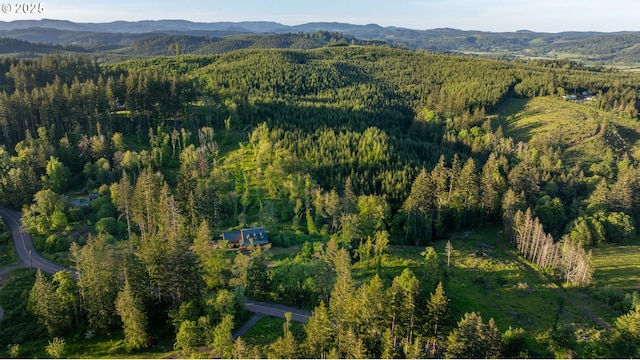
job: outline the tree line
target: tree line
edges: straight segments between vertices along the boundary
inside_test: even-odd
[[[181,349],[225,339],[220,351],[229,355],[228,329],[243,294],[312,307],[324,305],[331,329],[323,343],[295,349],[297,356],[424,356],[427,343],[439,356],[446,353],[440,337],[419,325],[429,317],[415,309],[427,303],[426,293],[418,300],[416,276],[408,271],[386,287],[372,281],[357,289],[346,263],[358,260],[376,267],[389,244],[425,246],[456,231],[483,225],[506,224],[505,233],[522,254],[544,269],[552,269],[568,282],[585,285],[591,274],[590,257],[584,246],[632,240],[637,222],[638,166],[629,148],[607,149],[598,163],[566,165],[565,143],[517,143],[488,115],[514,96],[556,96],[569,89],[602,91],[603,102],[593,106],[614,110],[633,101],[634,75],[562,69],[376,47],[339,47],[307,51],[251,50],[210,57],[180,57],[143,60],[102,67],[84,58],[51,57],[40,61],[4,62],[10,68],[0,98],[0,122],[6,146],[0,147],[0,189],[3,203],[23,209],[23,222],[40,250],[69,252],[78,276],[77,289],[70,286],[67,275],[38,279],[32,307],[52,336],[73,327],[94,331],[123,330],[132,349],[144,346],[142,329],[171,319]],[[302,254],[269,271],[262,251],[233,255],[209,242],[220,230],[257,223],[266,225],[275,245],[302,244]],[[474,356],[501,356],[497,329],[471,313],[454,337],[465,334],[465,326],[483,329],[483,346]],[[68,205],[69,190],[87,187],[101,196],[84,209]],[[353,298],[355,294],[391,312],[373,320]],[[219,312],[207,313],[213,290],[227,289]],[[270,350],[280,355],[292,349],[290,332]],[[78,238],[72,229],[87,222],[91,236]],[[358,292],[375,291],[382,295],[376,301]],[[116,253],[107,243],[118,243],[124,249]],[[48,298],[62,313],[39,301]],[[605,124],[603,132],[617,129]]]

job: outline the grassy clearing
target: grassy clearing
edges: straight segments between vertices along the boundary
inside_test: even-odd
[[[582,324],[587,327],[593,326],[585,316],[566,304],[531,272],[512,259],[501,249],[497,246],[495,230],[472,232],[467,238],[452,240],[453,248],[450,267],[447,272],[447,295],[451,300],[452,318],[458,320],[465,312],[477,311],[486,319],[493,317],[502,332],[509,327],[521,327],[532,333],[543,332],[552,327],[555,321]],[[441,258],[446,261],[446,255],[443,251]]]
[[[285,320],[280,318],[265,316],[258,321],[252,328],[248,330],[242,338],[250,346],[256,345],[261,346],[267,346],[275,341],[279,337],[283,336]],[[304,339],[304,325],[300,323],[292,322],[290,326],[290,330],[299,343]]]
[[[173,351],[172,345],[172,340],[168,342],[166,336],[164,342],[161,337],[158,344],[150,348],[131,353],[124,352],[124,345],[123,336],[118,338],[103,336],[99,336],[88,340],[82,339],[75,341],[71,341],[67,340],[67,348],[66,355],[71,358],[112,358],[116,359],[129,358],[137,358],[141,359],[156,358],[163,358]]]
[[[425,280],[421,253],[425,247],[393,246],[382,263],[382,276],[387,285],[406,268],[410,268],[422,282],[426,293],[430,293],[437,282],[442,281],[446,284],[445,291],[450,300],[451,312],[451,319],[457,321],[467,312],[475,311],[480,313],[484,319],[494,318],[499,328],[504,331],[510,326],[523,328],[531,333],[543,333],[550,329],[555,322],[574,324],[579,327],[588,329],[594,326],[593,322],[583,314],[565,302],[541,281],[536,274],[531,272],[515,261],[496,244],[496,231],[492,228],[474,230],[456,235],[451,241],[453,248],[450,267],[447,267],[446,241],[438,241],[431,244],[437,251],[440,263],[440,275]],[[355,263],[354,268],[354,277],[359,283],[363,283],[376,273],[373,267]]]
[[[593,249],[594,281],[594,287],[600,287],[609,286],[629,291],[640,290],[640,249],[638,245],[614,245],[597,247]]]
[[[513,138],[516,142],[521,141],[530,143],[538,148],[550,145],[562,147],[567,152],[564,160],[567,164],[572,164],[579,160],[583,163],[593,163],[601,161],[608,151],[617,154],[621,154],[628,151],[635,155],[640,153],[640,125],[635,121],[612,113],[599,110],[595,107],[595,102],[577,103],[551,97],[540,97],[532,99],[525,99],[513,98],[507,101],[501,110],[496,125],[502,125],[505,135]]]
[[[592,136],[596,133],[600,121],[592,107],[548,97],[541,97],[532,99],[513,99],[509,102],[515,102],[520,109],[507,117],[507,124],[506,133],[517,141],[527,142],[532,141],[552,141],[552,144],[577,144]]]
[[[477,311],[487,318],[493,317],[500,329],[504,331],[510,326],[523,328],[531,333],[544,333],[550,329],[555,322],[572,324],[577,328],[589,329],[595,325],[588,317],[566,302],[541,281],[538,276],[513,259],[497,245],[495,229],[483,229],[473,232],[467,238],[452,240],[453,249],[451,260],[451,266],[447,274],[447,294],[451,299],[452,317],[458,320],[466,311]],[[441,259],[446,259],[446,253],[442,251]]]

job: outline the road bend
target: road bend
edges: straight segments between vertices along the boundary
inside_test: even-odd
[[[23,229],[21,221],[22,213],[0,206],[0,217],[2,217],[10,230],[14,241],[16,253],[21,263],[8,268],[0,269],[0,273],[4,270],[8,271],[20,267],[29,267],[35,269],[40,269],[49,274],[54,274],[59,271],[63,270],[70,271],[75,278],[77,278],[75,271],[55,263],[46,259],[39,254],[34,247],[30,237]],[[255,301],[248,298],[245,302],[245,309],[256,314],[285,318],[285,313],[289,311],[292,315],[292,321],[303,323],[307,322],[312,313],[306,310],[286,306],[278,304]]]
[[[22,213],[0,206],[0,217],[2,217],[9,228],[13,237],[15,250],[20,262],[26,266],[35,269],[39,269],[49,274],[54,274],[59,271],[66,270],[71,272],[75,276],[75,272],[71,269],[62,266],[46,259],[39,254],[33,245],[30,237],[23,229],[21,221]]]

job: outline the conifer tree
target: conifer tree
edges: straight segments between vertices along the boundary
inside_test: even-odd
[[[499,358],[501,353],[501,341],[500,334],[496,327],[494,322],[490,320],[489,324],[484,323],[480,315],[474,312],[470,313],[466,313],[458,323],[457,328],[452,331],[447,338],[446,355],[447,358]]]
[[[314,309],[313,314],[309,319],[308,323],[303,327],[306,335],[306,340],[304,344],[304,347],[309,358],[327,358],[327,354],[331,346],[334,333],[334,327],[329,315],[328,311],[323,301]]]
[[[54,287],[41,270],[38,270],[36,274],[36,279],[29,295],[29,309],[45,327],[50,334],[55,334],[63,330],[63,320],[60,315],[59,310],[60,305],[59,300],[55,294],[55,290]]]
[[[476,172],[476,166],[473,158],[469,158],[465,163],[459,174],[457,181],[457,191],[454,192],[454,197],[452,201],[456,207],[462,208],[462,221],[461,225],[463,229],[466,228],[469,211],[475,208],[478,201],[478,195],[479,191],[478,184],[478,178]]]
[[[434,186],[428,172],[423,168],[414,181],[411,187],[411,192],[403,204],[403,210],[407,217],[405,223],[405,241],[408,241],[411,233],[415,247],[419,245],[423,239],[427,242],[431,241],[432,235],[436,199],[434,191]]]
[[[233,315],[228,314],[223,317],[221,322],[216,326],[213,332],[213,343],[211,344],[214,350],[217,354],[223,358],[231,358],[233,354],[234,346],[233,337],[232,333],[234,325],[233,319]]]
[[[430,297],[426,305],[427,309],[427,320],[425,323],[425,334],[432,339],[430,349],[432,357],[435,356],[437,343],[444,333],[444,328],[448,321],[449,317],[449,300],[446,296],[444,291],[443,284],[439,282],[434,292],[430,294]]]
[[[74,242],[70,249],[72,260],[79,278],[77,282],[83,306],[87,313],[90,328],[96,330],[108,330],[117,322],[115,304],[115,300],[117,296],[119,276],[118,271],[118,260],[113,250],[107,246],[106,238],[100,234],[94,237],[90,235],[87,240],[87,244],[81,247]]]
[[[123,170],[122,176],[119,182],[115,183],[110,186],[111,197],[115,203],[118,209],[125,218],[127,226],[128,239],[131,239],[132,231],[131,227],[132,213],[132,207],[133,189],[127,173]]]
[[[434,192],[436,199],[436,208],[434,222],[434,230],[437,237],[442,236],[444,231],[443,220],[443,213],[445,208],[449,203],[448,180],[448,170],[445,165],[445,160],[444,155],[441,155],[438,162],[431,172],[430,175],[433,182]]]
[[[282,337],[280,337],[273,343],[269,346],[270,354],[269,358],[284,359],[293,359],[297,358],[298,350],[298,345],[293,335],[290,330],[290,325],[292,313],[286,311],[285,316],[285,323],[283,327],[284,333]]]
[[[116,301],[116,311],[121,318],[125,337],[125,347],[128,351],[137,350],[143,348],[146,344],[148,337],[146,329],[147,327],[147,317],[141,299],[138,298],[132,288],[127,278],[123,288],[118,294]]]

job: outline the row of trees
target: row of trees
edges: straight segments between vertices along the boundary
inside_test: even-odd
[[[526,212],[518,210],[510,217],[505,219],[506,234],[512,245],[517,248],[520,254],[538,266],[542,270],[558,271],[563,279],[568,283],[580,286],[586,286],[590,284],[592,279],[593,269],[591,251],[587,252],[580,244],[571,240],[569,236],[563,237],[561,241],[556,242],[552,235],[546,233],[542,225],[538,219],[533,217],[532,211],[528,208]]]

